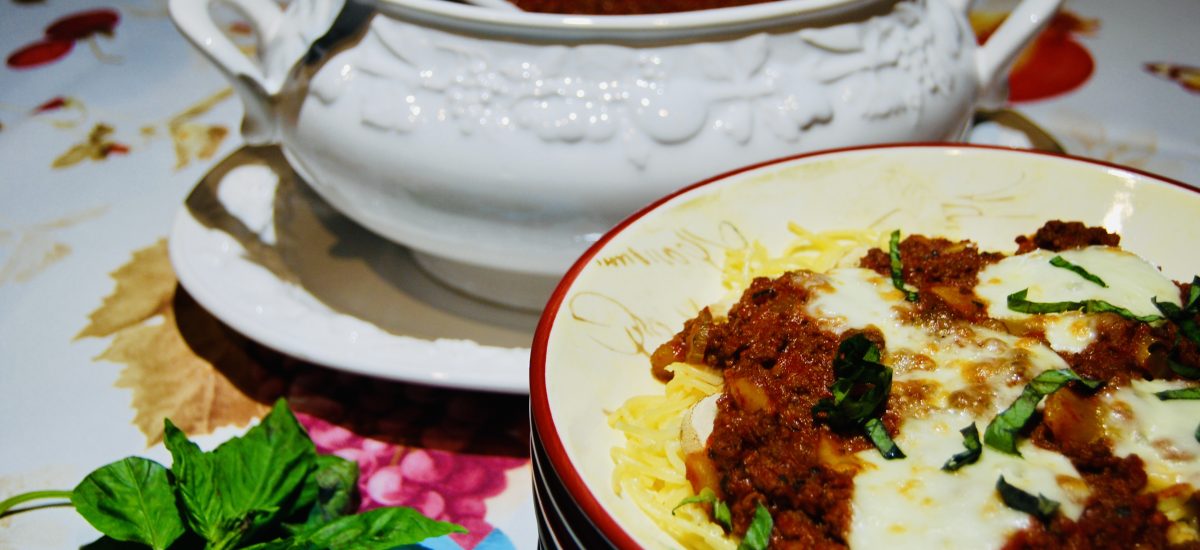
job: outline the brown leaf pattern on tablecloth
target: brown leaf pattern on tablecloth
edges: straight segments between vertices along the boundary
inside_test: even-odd
[[[116,386],[133,390],[134,422],[152,446],[161,440],[164,418],[168,418],[190,435],[211,433],[216,428],[231,425],[243,426],[265,412],[265,406],[242,392],[229,378],[213,367],[210,359],[215,358],[231,371],[256,376],[262,371],[237,342],[224,336],[222,326],[210,317],[190,314],[199,308],[189,299],[181,299],[176,296],[177,282],[168,259],[166,241],[160,240],[152,246],[136,251],[129,262],[115,271],[116,289],[90,317],[90,322],[77,337],[114,337],[109,347],[96,358],[125,365]],[[176,317],[184,314],[201,319],[189,328],[188,339],[180,330]],[[188,340],[203,342],[204,356],[195,354]],[[221,333],[217,338],[204,336],[215,331]]]
[[[103,305],[89,315],[90,323],[75,337],[106,337],[124,329],[130,328],[164,312],[169,307],[176,281],[167,256],[166,240],[160,240],[152,246],[134,252],[130,262],[117,269],[111,276],[116,282],[114,293],[105,298]]]
[[[108,208],[100,207],[91,209],[48,221],[27,226],[11,228],[0,228],[0,252],[8,248],[8,253],[0,258],[0,285],[11,283],[25,283],[68,256],[71,251],[70,246],[59,240],[55,233],[103,214]]]

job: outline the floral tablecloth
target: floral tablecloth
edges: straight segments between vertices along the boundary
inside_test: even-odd
[[[425,542],[429,548],[531,548],[537,544],[530,484],[526,396],[437,388],[364,377],[299,361],[255,342],[218,321],[179,285],[167,255],[169,230],[182,204],[203,177],[243,148],[238,133],[241,108],[226,82],[176,33],[160,0],[0,0],[0,50],[7,62],[0,70],[0,499],[31,489],[70,489],[91,469],[133,453],[170,463],[161,442],[164,417],[207,446],[239,433],[267,411],[272,400],[284,395],[320,450],[358,461],[363,508],[402,504],[465,526],[470,532]],[[1051,148],[1131,166],[1200,185],[1200,3],[1194,1],[1070,0],[1013,70],[1009,104],[981,114],[971,140]],[[90,544],[98,535],[68,507],[53,506],[0,516],[0,549],[75,548]],[[971,23],[984,38],[1012,2],[987,0],[976,5]],[[227,30],[247,48],[254,47],[246,26],[232,20]]]

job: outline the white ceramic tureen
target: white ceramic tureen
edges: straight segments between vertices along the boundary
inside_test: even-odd
[[[230,41],[211,17],[213,0],[171,0],[171,15],[182,32],[228,76],[245,104],[244,137],[252,144],[279,143],[292,165],[320,195],[349,218],[415,251],[420,265],[453,286],[497,302],[540,309],[552,285],[579,254],[613,224],[658,196],[735,167],[805,151],[877,142],[955,140],[962,137],[976,105],[998,88],[1005,68],[1057,8],[1061,0],[1024,0],[984,47],[977,47],[965,15],[970,0],[785,0],[735,8],[643,16],[566,16],[481,7],[440,0],[293,0],[282,9],[273,0],[224,0],[243,13],[258,36],[257,54],[249,58]]]

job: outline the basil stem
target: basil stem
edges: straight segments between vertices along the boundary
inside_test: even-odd
[[[769,511],[762,503],[759,503],[756,508],[754,516],[742,540],[736,550],[765,550],[768,546],[771,532],[773,528],[773,520]]]
[[[0,517],[4,516],[13,508],[24,503],[36,500],[49,499],[63,499],[70,500],[73,491],[61,490],[40,490],[21,493],[0,501]],[[66,506],[69,502],[60,503]]]
[[[982,451],[982,445],[979,438],[979,433],[976,425],[974,422],[959,431],[963,437],[963,443],[965,450],[954,455],[941,467],[946,471],[955,471],[969,464],[975,463],[981,455]]]
[[[899,244],[900,242],[900,231],[897,229],[891,233],[889,244],[889,251],[891,278],[894,287],[905,294],[905,299],[910,302],[914,302],[918,301],[918,293],[907,289],[905,285],[902,270],[903,266],[900,254]]]
[[[1190,387],[1184,388],[1156,392],[1155,396],[1162,400],[1195,400],[1200,399],[1200,387]]]
[[[1139,316],[1128,310],[1102,300],[1067,301],[1053,302],[1035,302],[1027,300],[1028,289],[1023,289],[1007,296],[1007,305],[1010,310],[1032,314],[1060,313],[1068,311],[1078,310],[1088,314],[1110,312],[1138,322],[1150,323],[1163,320],[1164,316],[1154,315]]]
[[[1049,521],[1057,511],[1060,504],[1039,494],[1035,496],[1006,482],[1002,474],[998,479],[996,487],[1004,504],[1012,509],[1030,514],[1044,522]]]
[[[903,458],[903,454],[891,439],[882,425],[871,422],[878,419],[879,411],[887,401],[892,379],[892,369],[879,363],[880,355],[878,347],[860,332],[848,338],[840,344],[833,368],[836,379],[829,388],[832,397],[821,399],[812,409],[815,418],[841,429],[863,429],[886,459]]]
[[[1081,277],[1102,287],[1109,287],[1101,278],[1089,272],[1084,268],[1065,259],[1061,255],[1057,255],[1050,260],[1050,265],[1068,270],[1077,274]]]
[[[994,418],[986,427],[984,440],[987,445],[1007,454],[1020,455],[1017,449],[1017,436],[1033,416],[1037,406],[1041,399],[1073,381],[1079,383],[1092,390],[1102,385],[1103,381],[1084,379],[1068,368],[1042,372],[1024,388],[1020,396],[1009,407]]]

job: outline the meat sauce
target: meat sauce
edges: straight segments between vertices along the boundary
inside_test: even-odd
[[[684,359],[699,360],[722,371],[727,385],[706,450],[716,472],[711,488],[730,505],[734,533],[745,533],[759,504],[765,505],[774,519],[770,548],[845,548],[852,515],[851,504],[857,467],[850,454],[873,447],[859,431],[842,432],[814,419],[813,406],[828,395],[834,376],[831,366],[841,342],[852,335],[826,332],[805,311],[808,273],[792,272],[772,280],[757,278],[728,313],[726,322],[715,323],[707,309],[653,355],[656,376],[667,376],[664,365]],[[1059,452],[1070,459],[1089,487],[1091,495],[1077,521],[1058,514],[1048,523],[1033,521],[1030,528],[1012,535],[1006,548],[1167,548],[1167,518],[1158,510],[1156,496],[1143,493],[1148,477],[1138,456],[1115,457],[1099,423],[1096,396],[1065,389],[1050,395],[1029,436],[1035,445]],[[904,281],[918,289],[917,322],[947,325],[989,323],[983,303],[973,293],[980,270],[1004,256],[980,251],[971,243],[913,235],[900,242]],[[1158,327],[1103,313],[1097,339],[1080,353],[1062,356],[1080,375],[1126,386],[1132,378],[1178,378],[1167,366],[1167,350],[1174,361],[1200,368],[1200,352],[1185,338],[1179,338],[1173,322]],[[1079,223],[1049,222],[1033,235],[1018,237],[1018,254],[1044,248],[1057,251],[1097,244],[1116,246],[1120,237]],[[921,387],[893,386],[882,419],[889,433],[896,434],[903,409],[921,404]],[[890,276],[888,251],[874,249],[861,260],[860,266]],[[864,334],[884,350],[887,344],[876,331]],[[1180,285],[1181,296],[1187,296],[1188,285]]]

